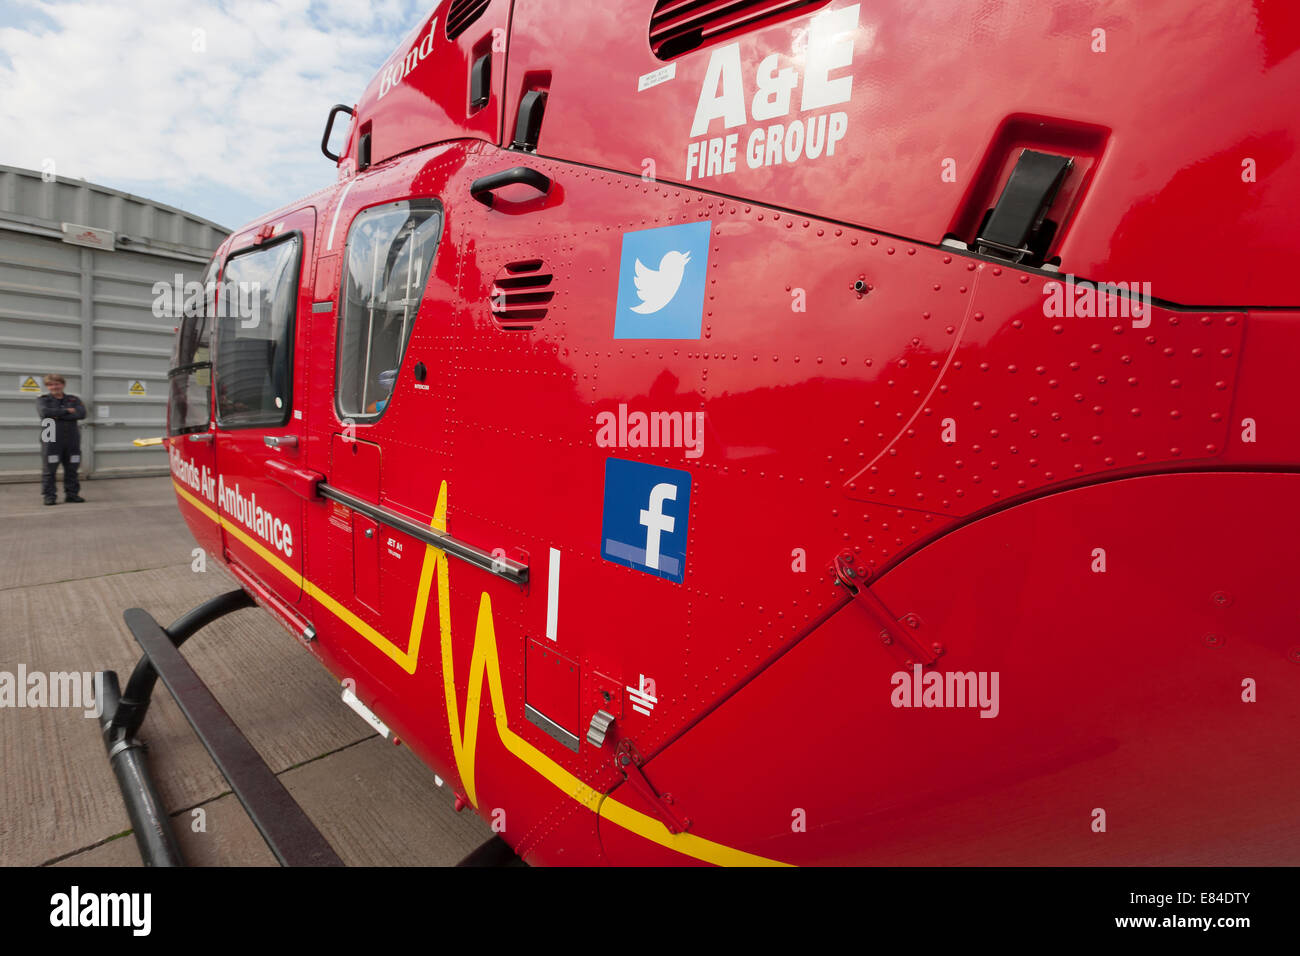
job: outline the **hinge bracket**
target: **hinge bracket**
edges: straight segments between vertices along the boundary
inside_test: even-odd
[[[879,640],[904,666],[910,667],[915,664],[932,665],[944,652],[945,648],[937,641],[927,642],[917,635],[922,626],[921,617],[911,612],[900,617],[893,614],[868,585],[869,574],[857,566],[853,554],[845,550],[835,558],[831,571],[838,584],[845,587],[854,598],[856,603],[867,611],[880,627]]]
[[[630,786],[650,804],[656,815],[671,833],[676,834],[688,830],[692,821],[683,817],[674,809],[672,796],[668,793],[659,794],[650,783],[641,769],[642,758],[630,740],[624,739],[617,744],[614,761],[616,767]]]

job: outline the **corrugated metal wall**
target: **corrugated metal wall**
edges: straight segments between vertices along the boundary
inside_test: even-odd
[[[153,315],[155,282],[199,281],[205,263],[229,231],[213,222],[121,192],[75,180],[44,181],[40,172],[0,166],[0,481],[37,479],[41,468],[36,397],[28,380],[40,383],[45,373],[58,372],[67,378],[67,391],[85,401],[88,413],[82,428],[82,475],[165,474],[168,465],[162,449],[133,447],[133,438],[161,435],[165,426],[168,369],[176,318]]]

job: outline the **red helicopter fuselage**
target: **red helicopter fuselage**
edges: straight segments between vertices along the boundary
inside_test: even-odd
[[[1299,727],[1300,410],[1290,380],[1300,349],[1300,299],[1290,282],[1300,195],[1295,95],[1300,86],[1300,13],[1266,2],[1114,3],[1093,17],[1072,3],[629,0],[577,6],[557,0],[445,0],[397,49],[353,108],[337,184],[249,224],[222,244],[209,271],[224,297],[180,329],[167,440],[179,506],[195,537],[395,735],[411,747],[529,863],[794,864],[1294,863],[1300,855],[1293,740]]]

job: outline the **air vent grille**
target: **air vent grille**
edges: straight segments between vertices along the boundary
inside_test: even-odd
[[[546,317],[549,304],[556,294],[551,287],[553,275],[543,271],[544,263],[540,258],[513,262],[506,264],[494,281],[491,292],[492,313],[497,324],[504,330],[527,330]]]
[[[453,40],[466,30],[484,11],[489,4],[490,0],[452,0],[449,6],[445,22],[445,30],[448,40]]]
[[[659,0],[652,14],[649,36],[651,48],[660,60],[669,60],[696,49],[753,29],[808,12],[810,8],[825,6],[830,0]]]

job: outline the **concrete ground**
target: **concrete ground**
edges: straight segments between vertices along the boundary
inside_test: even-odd
[[[492,836],[485,822],[471,812],[456,814],[450,789],[436,786],[433,773],[404,747],[393,747],[341,702],[339,684],[267,614],[256,607],[234,613],[206,628],[184,646],[184,655],[343,860],[350,865],[451,865]],[[36,672],[116,670],[124,683],[141,652],[121,619],[124,608],[142,606],[165,625],[201,601],[238,585],[219,563],[209,560],[206,573],[191,570],[192,539],[180,516],[168,477],[83,481],[84,504],[42,505],[37,484],[0,484],[0,673]],[[94,720],[78,709],[0,707],[0,865],[139,866],[140,860],[128,818]],[[161,682],[140,735],[150,747],[150,765],[188,862],[194,865],[274,865],[275,860]],[[195,832],[197,808],[204,810],[206,831]]]

